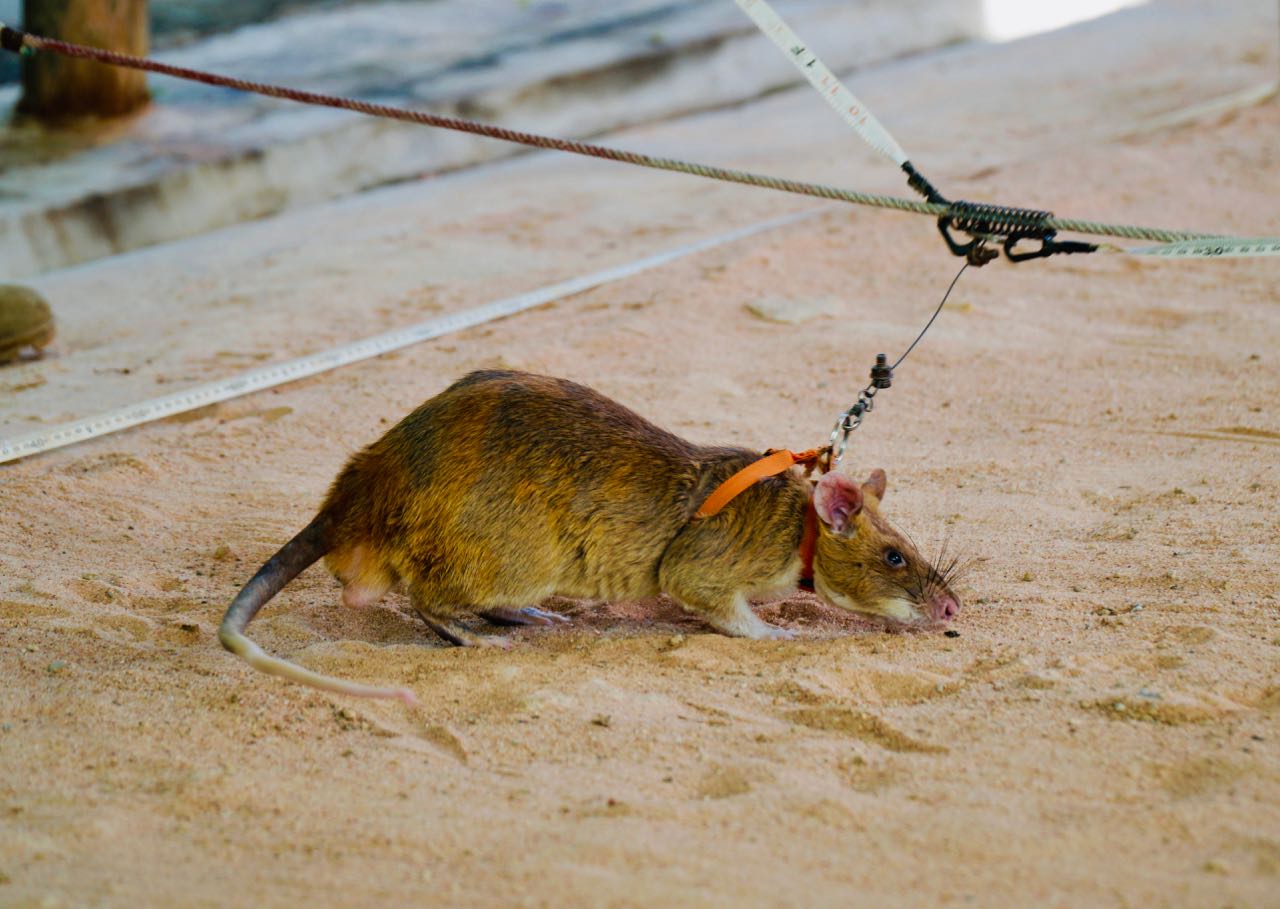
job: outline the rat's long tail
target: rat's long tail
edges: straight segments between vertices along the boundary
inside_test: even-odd
[[[266,562],[237,595],[226,612],[219,630],[219,639],[225,648],[243,659],[255,669],[322,690],[361,697],[400,699],[409,705],[415,703],[414,695],[406,688],[394,689],[362,685],[313,672],[291,662],[270,656],[245,635],[246,628],[263,606],[301,572],[325,555],[328,549],[326,517],[319,515]]]

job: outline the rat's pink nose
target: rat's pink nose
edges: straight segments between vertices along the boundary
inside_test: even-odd
[[[932,610],[935,621],[949,621],[960,612],[960,603],[954,596],[947,594],[935,596],[931,603]]]

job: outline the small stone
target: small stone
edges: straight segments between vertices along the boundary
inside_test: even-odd
[[[44,348],[52,342],[55,332],[53,315],[47,301],[31,288],[18,285],[0,284],[0,364],[8,363],[26,352],[33,352],[37,357]]]
[[[836,310],[832,300],[826,299],[791,299],[779,297],[768,297],[746,303],[746,308],[753,314],[766,321],[783,324],[799,324],[824,315],[831,315]]]
[[[944,632],[944,636],[951,638],[957,638],[960,636],[960,632],[954,629],[948,629]]]
[[[47,671],[52,674],[57,674],[64,670],[68,664],[62,660],[55,660],[48,664]]]
[[[591,724],[605,728],[610,727],[612,722],[611,716],[606,714],[599,714],[591,719]]]
[[[1113,704],[1113,709],[1117,712],[1125,712],[1127,709],[1126,705],[1122,702],[1118,701]]]
[[[179,627],[183,632],[194,633],[199,630],[198,624],[190,622],[182,622]]]

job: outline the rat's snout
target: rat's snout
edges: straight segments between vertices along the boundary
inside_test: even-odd
[[[937,622],[946,622],[951,620],[959,613],[961,605],[957,597],[950,593],[939,593],[932,597],[929,604],[933,620]]]

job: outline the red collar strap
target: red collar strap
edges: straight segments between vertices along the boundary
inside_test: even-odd
[[[770,452],[738,471],[717,487],[704,501],[695,514],[695,519],[710,517],[718,513],[735,497],[760,480],[779,474],[797,464],[803,464],[807,466],[820,464],[825,449],[812,449],[797,453],[785,449]],[[818,532],[818,520],[811,497],[806,506],[805,525],[799,552],[803,567],[799,586],[813,590],[813,562]]]
[[[818,534],[818,519],[815,507],[811,496],[806,506],[805,525],[799,552],[802,563],[802,570],[799,580],[799,587],[809,591],[814,591],[814,575],[813,568],[814,556]]]

